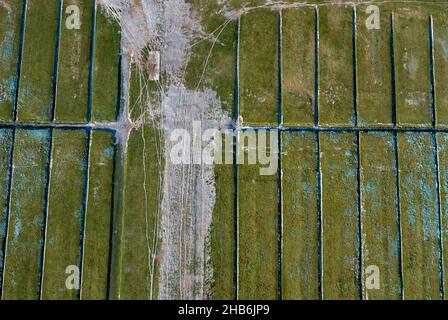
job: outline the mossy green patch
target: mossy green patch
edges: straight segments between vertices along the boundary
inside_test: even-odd
[[[3,295],[3,299],[29,299],[36,300],[40,297],[38,289],[42,238],[43,232],[45,201],[45,193],[47,182],[47,162],[49,158],[49,130],[22,130],[17,129],[15,138],[14,157],[14,165],[12,181],[9,227],[5,268]]]

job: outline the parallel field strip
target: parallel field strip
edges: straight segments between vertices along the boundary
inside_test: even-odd
[[[359,299],[363,299],[366,290],[363,286],[363,253],[362,234],[363,220],[360,201],[360,133],[389,133],[393,135],[396,197],[396,216],[398,235],[397,240],[400,289],[400,297],[404,300],[403,267],[403,252],[400,204],[399,169],[397,134],[409,133],[416,134],[427,133],[431,135],[435,148],[433,154],[436,166],[437,213],[438,237],[439,246],[438,251],[439,261],[440,299],[444,299],[444,273],[441,201],[440,180],[437,137],[438,133],[444,134],[448,133],[447,129],[443,127],[437,127],[436,117],[434,58],[433,18],[430,14],[428,23],[429,35],[430,59],[429,63],[431,78],[431,126],[419,126],[397,125],[396,76],[395,62],[396,64],[394,36],[395,32],[394,23],[394,13],[390,13],[391,29],[391,38],[390,45],[391,49],[392,103],[392,127],[386,126],[362,127],[358,125],[358,106],[356,46],[357,40],[357,30],[356,4],[352,11],[353,71],[354,119],[356,124],[352,127],[338,126],[320,126],[319,121],[319,42],[319,6],[314,6],[314,18],[315,22],[314,33],[315,47],[314,126],[283,126],[281,93],[282,61],[281,47],[282,43],[281,28],[281,15],[282,9],[272,10],[278,12],[279,17],[278,38],[279,55],[278,92],[278,126],[254,125],[240,125],[239,98],[239,75],[240,71],[239,42],[241,42],[240,27],[240,17],[237,21],[236,40],[235,83],[234,98],[235,102],[232,129],[234,133],[234,229],[234,277],[233,281],[234,293],[234,299],[239,299],[239,283],[244,280],[239,278],[239,235],[240,229],[238,223],[239,216],[238,195],[238,167],[236,163],[237,156],[238,132],[243,131],[277,131],[279,139],[277,147],[279,151],[278,229],[278,262],[279,266],[278,275],[278,298],[282,299],[282,220],[282,178],[281,162],[282,154],[281,133],[288,132],[311,132],[315,133],[317,167],[316,174],[317,183],[318,215],[317,227],[319,236],[318,243],[318,293],[319,299],[324,299],[322,243],[323,236],[322,223],[322,187],[320,149],[320,133],[354,133],[356,138],[357,164],[357,188],[358,251],[358,285]]]
[[[397,150],[396,137],[397,133],[430,133],[435,141],[436,147],[434,155],[437,160],[437,144],[436,133],[448,133],[448,129],[438,128],[435,127],[435,120],[432,121],[433,126],[426,128],[405,128],[396,126],[396,116],[393,117],[393,128],[383,127],[385,128],[369,128],[355,127],[351,128],[341,127],[318,127],[318,112],[315,113],[316,121],[314,127],[290,127],[286,128],[282,126],[281,109],[281,97],[280,78],[279,80],[279,106],[279,110],[278,114],[279,118],[279,127],[234,127],[235,132],[242,130],[274,130],[280,132],[314,132],[316,135],[316,152],[319,156],[319,144],[320,140],[319,135],[320,132],[338,132],[336,133],[349,132],[356,133],[358,136],[360,132],[386,132],[393,133],[395,144],[395,170],[398,173],[398,158]],[[17,100],[16,96],[14,112],[14,123],[4,123],[0,124],[0,128],[13,129],[13,137],[17,128],[33,130],[37,128],[46,129],[52,129],[69,130],[73,129],[80,130],[86,130],[90,136],[92,130],[104,130],[114,132],[113,129],[94,129],[90,123],[75,125],[71,124],[41,123],[43,124],[24,123],[16,122]],[[235,241],[234,282],[234,292],[235,298],[238,298],[238,267],[238,225],[237,221],[238,213],[238,205],[236,200],[238,196],[238,192],[236,188],[234,197],[235,201],[234,207],[235,209],[235,233],[234,237]],[[319,296],[323,298],[323,291],[321,285],[322,277],[321,244],[322,240],[321,221],[321,184],[317,183],[319,187],[318,192],[319,219],[318,226],[320,235],[319,238],[319,290]],[[279,242],[278,247],[279,267],[282,263],[281,241],[282,237],[281,219],[282,217],[281,206],[281,170],[279,170],[279,207],[278,218],[279,222],[278,227],[278,236]],[[318,23],[317,21],[318,15],[318,8],[316,8],[315,36],[316,44],[316,54],[319,49]],[[399,203],[400,199],[399,192],[399,188],[397,188],[397,219],[400,229],[400,220]],[[238,93],[238,49],[237,47],[236,77],[235,93]],[[237,121],[239,116],[238,107],[238,94],[236,94],[235,101],[235,121]],[[431,105],[433,120],[435,115],[434,89],[432,91],[432,101]],[[281,268],[279,268],[278,291],[281,299]],[[440,258],[440,280],[443,284],[443,261]],[[320,182],[320,160],[317,156],[317,178]],[[318,96],[319,88],[316,86],[315,91],[316,99],[315,103],[317,112],[318,108]],[[401,250],[402,252],[401,236],[398,244],[400,252],[400,266],[402,265]],[[48,164],[47,189],[49,180],[51,159],[49,159]],[[431,79],[433,83],[434,73],[432,60],[430,63],[432,76]],[[20,73],[21,59],[21,49],[19,55],[18,73]],[[236,179],[238,171],[235,163],[235,182],[235,188],[237,184]],[[438,202],[439,224],[440,229],[440,198]],[[353,25],[353,37],[355,42],[356,36],[356,29]],[[236,159],[236,138],[234,141],[234,156]],[[316,56],[316,68],[320,67],[317,53]],[[23,13],[22,24],[22,34],[25,21],[25,17]],[[278,149],[281,150],[281,138],[279,138],[278,145]],[[9,183],[8,199],[10,196],[11,180]],[[394,104],[393,110],[393,114],[396,115],[396,104]],[[440,245],[439,252],[439,256],[442,257],[442,248]],[[444,297],[443,285],[441,287],[441,297]],[[12,166],[11,164],[10,168],[9,177],[12,177]],[[437,192],[440,196],[439,182],[437,185]],[[88,118],[90,119],[91,107],[89,102],[89,114]],[[359,152],[359,137],[357,140],[357,149]],[[433,50],[433,40],[431,37],[431,50]],[[359,228],[361,229],[361,217],[359,217]],[[362,264],[361,253],[358,264]],[[81,253],[84,250],[83,245],[80,245]],[[279,33],[279,49],[281,42],[281,38]],[[279,63],[281,66],[281,53],[279,56]],[[13,152],[12,150],[10,160],[12,164],[12,158]],[[357,169],[359,179],[359,162]],[[24,0],[24,9],[26,6],[26,0]],[[21,39],[21,45],[22,47],[23,33]],[[318,72],[316,69],[316,78],[318,77]],[[84,234],[84,228],[82,228],[81,233]],[[359,182],[357,188],[359,194]],[[92,94],[89,93],[89,100]],[[87,195],[87,191],[85,190],[84,194]],[[88,163],[85,168],[89,168]],[[396,182],[398,184],[398,174]],[[441,177],[437,177],[438,182]],[[392,48],[393,46],[393,37],[392,39]],[[319,83],[316,79],[316,85]],[[19,86],[17,84],[17,93]],[[281,165],[281,156],[279,160]],[[357,238],[360,239],[360,233]],[[88,179],[87,177],[86,184],[86,188]],[[359,282],[361,287],[362,281]],[[356,98],[356,90],[354,94]],[[355,111],[356,109],[356,101],[355,103]],[[358,206],[358,214],[360,214]],[[238,32],[237,39],[239,35],[239,30]],[[91,64],[94,62],[91,59]],[[355,63],[354,68],[357,68]],[[80,264],[83,263],[81,259]],[[362,286],[360,290],[362,293]],[[434,87],[432,83],[432,89]],[[48,203],[48,199],[45,201]],[[392,60],[394,59],[392,55]],[[7,228],[8,231],[8,223]]]
[[[85,171],[81,221],[79,251],[79,258],[78,265],[80,272],[80,283],[83,279],[83,268],[85,245],[85,227],[89,188],[90,157],[92,140],[92,133],[97,132],[109,133],[113,141],[116,141],[116,129],[112,126],[96,127],[92,120],[92,88],[94,57],[96,15],[97,7],[96,1],[93,1],[91,34],[90,39],[90,58],[88,88],[88,103],[86,107],[88,123],[59,123],[55,121],[56,91],[58,83],[57,79],[60,35],[64,0],[58,0],[58,29],[56,35],[56,46],[54,50],[54,57],[52,83],[52,101],[50,111],[50,122],[35,122],[18,121],[17,116],[23,52],[27,5],[30,0],[23,0],[21,16],[20,41],[17,62],[17,80],[15,88],[15,96],[13,110],[12,122],[0,122],[0,129],[12,131],[12,145],[9,156],[9,168],[7,185],[4,246],[1,251],[2,255],[0,269],[0,299],[4,298],[5,281],[4,268],[6,264],[8,247],[8,235],[11,231],[10,226],[11,195],[12,191],[14,167],[14,150],[16,131],[21,129],[25,132],[32,131],[47,131],[49,135],[47,152],[48,156],[46,161],[45,194],[42,233],[40,243],[40,252],[37,289],[37,298],[42,299],[42,287],[44,272],[46,242],[47,234],[48,208],[53,149],[53,132],[58,131],[73,131],[86,132],[86,150],[84,167]],[[110,214],[111,222],[109,241],[109,252],[107,276],[107,287],[104,296],[109,297],[110,291],[110,282],[112,263],[112,252],[113,210]],[[115,172],[117,157],[117,145],[112,145],[114,150],[112,157],[113,166],[112,179],[112,210],[113,208],[114,198]],[[121,99],[121,84],[117,88],[117,103],[114,107],[117,119],[119,115]],[[76,291],[77,300],[81,298],[82,287]],[[117,77],[121,78],[121,69]],[[121,63],[121,57],[118,62],[119,67]]]

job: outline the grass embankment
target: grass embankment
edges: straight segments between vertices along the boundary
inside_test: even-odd
[[[91,36],[92,28],[93,0],[63,0],[61,31],[58,64],[58,74],[55,113],[55,121],[65,123],[85,123],[87,120],[90,59]],[[71,17],[75,12],[67,14],[66,9],[70,6],[75,6],[79,8],[79,20],[80,24],[79,29],[69,29],[67,25],[71,23]]]
[[[55,53],[58,18],[59,1],[52,1],[28,0],[27,3],[25,33],[24,38],[22,66],[19,91],[17,116],[19,121],[38,122],[50,122],[51,114],[53,85],[54,59]]]
[[[14,0],[15,1],[0,2],[0,58],[1,62],[0,67],[0,122],[12,121],[13,113],[16,91],[17,77],[17,69],[20,39],[21,20],[22,14],[22,1]]]
[[[3,293],[3,299],[39,299],[38,291],[42,237],[43,232],[45,205],[45,193],[47,182],[47,165],[49,154],[50,134],[48,130],[25,130],[17,129],[15,138],[14,157],[14,166],[12,180],[10,215],[7,249],[7,255],[5,259],[5,275]]]
[[[284,299],[318,299],[318,240],[319,234],[318,225],[317,172],[317,160],[315,150],[315,144],[316,134],[311,132],[284,132],[282,136],[282,160],[283,178],[282,185],[283,207],[283,235],[282,272],[282,290]]]
[[[82,226],[83,204],[85,188],[85,176],[87,172],[86,152],[87,144],[87,135],[85,130],[54,130],[53,135],[52,163],[50,183],[45,246],[45,255],[42,294],[42,299],[76,299],[78,290],[69,290],[66,286],[66,278],[70,275],[65,272],[68,266],[79,266],[81,258],[80,241]]]

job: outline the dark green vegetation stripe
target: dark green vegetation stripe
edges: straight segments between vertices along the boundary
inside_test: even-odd
[[[278,219],[278,175],[260,175],[260,168],[266,167],[258,164],[249,166],[246,159],[245,165],[238,165],[238,194],[239,264],[239,280],[238,299],[277,299],[278,295],[278,235],[277,231]],[[255,136],[254,132],[239,132],[238,140],[241,145],[247,145],[247,140],[255,140],[245,137]],[[260,132],[267,135],[267,142],[274,138],[268,132]],[[278,154],[275,154],[273,161],[278,161]],[[249,149],[254,147],[249,145]],[[277,143],[276,139],[273,144]]]
[[[117,114],[117,99],[119,87],[119,74],[120,68],[119,64],[120,44],[120,29],[118,23],[111,19],[106,17],[104,10],[99,4],[96,4],[96,15],[94,47],[94,57],[93,74],[92,78],[93,82],[92,89],[92,121],[114,121]]]
[[[92,133],[90,162],[89,167],[89,181],[85,227],[84,251],[81,289],[81,299],[107,299],[106,295],[108,290],[108,274],[110,255],[109,249],[111,224],[111,213],[113,209],[113,176],[115,153],[115,148],[112,134],[108,132],[102,132],[94,131]]]
[[[68,276],[66,272],[70,266],[78,267],[81,259],[79,250],[83,203],[84,177],[87,169],[85,160],[86,154],[86,131],[55,130],[53,134],[52,162],[47,221],[42,290],[42,299],[76,299],[77,291],[66,287],[66,280]],[[70,197],[65,196],[70,193]]]
[[[240,98],[239,114],[244,125],[252,125],[256,126],[271,125],[276,125],[278,117],[277,110],[277,101],[278,97],[277,93],[278,55],[277,45],[278,35],[277,29],[278,21],[278,12],[266,10],[257,10],[241,17],[240,26],[240,42],[239,65],[240,70],[239,75],[239,92]]]
[[[26,121],[35,122],[50,121],[51,117],[51,110],[53,102],[53,84],[54,66],[58,28],[59,6],[59,1],[53,1],[27,0],[26,21],[23,50],[22,66],[17,111],[17,116],[19,121]]]
[[[87,121],[89,68],[90,64],[90,51],[93,9],[93,1],[89,0],[64,0],[62,8],[62,20],[59,49],[56,98],[55,113],[55,121],[62,123],[83,123]],[[79,20],[80,26],[76,25],[78,21],[75,18],[76,10],[70,10],[75,5],[79,11]]]

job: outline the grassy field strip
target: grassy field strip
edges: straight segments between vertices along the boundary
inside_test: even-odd
[[[218,30],[214,34],[219,40],[215,43],[211,41],[203,41],[194,46],[188,67],[187,78],[187,85],[192,89],[199,88],[203,89],[212,88],[217,94],[220,99],[222,109],[231,117],[235,99],[236,56],[237,21],[226,21],[221,17],[209,13],[215,10],[216,3],[210,1],[204,4],[205,7],[201,17],[207,27],[207,32]],[[234,208],[234,179],[233,166],[224,164],[215,166],[216,201],[212,217],[211,234],[211,261],[214,277],[211,299],[234,299],[236,295],[234,291],[236,287],[235,264],[235,232],[234,227],[235,223]],[[208,64],[204,62],[205,57],[208,57]],[[226,138],[223,134],[223,146]],[[228,137],[229,141],[233,138]]]
[[[120,84],[120,68],[119,64],[120,44],[120,28],[118,24],[115,20],[106,17],[104,9],[96,2],[96,13],[94,45],[93,82],[92,87],[92,112],[91,116],[93,121],[115,121],[118,112],[117,105],[119,96]]]
[[[433,18],[433,37],[434,59],[435,93],[436,115],[436,125],[439,127],[448,127],[448,21],[446,18],[446,13],[448,9],[445,7],[439,11],[434,13]]]
[[[436,165],[434,156],[435,146],[431,134],[410,134],[399,134],[398,138],[400,177],[400,196],[403,253],[403,282],[405,299],[440,299],[440,293],[438,218],[438,205]]]
[[[315,53],[316,49],[315,36],[315,12],[313,8],[302,8],[298,9],[290,9],[282,11],[282,102],[283,126],[314,126],[315,93]]]
[[[320,137],[320,152],[322,183],[322,217],[323,241],[322,245],[323,273],[323,299],[360,299],[359,267],[359,255],[357,205],[357,174],[356,137],[353,133],[322,133]]]
[[[319,299],[318,284],[319,280],[318,261],[319,257],[318,248],[319,235],[318,224],[318,206],[317,192],[318,184],[316,172],[317,164],[315,149],[315,133],[309,132],[283,132],[282,137],[282,157],[283,179],[282,184],[283,206],[283,225],[282,280],[283,299]]]
[[[14,166],[12,180],[7,247],[5,261],[5,268],[3,294],[3,299],[39,299],[39,286],[42,249],[42,241],[44,224],[45,198],[47,182],[47,164],[49,160],[50,136],[50,130],[25,130],[17,129],[16,133],[14,151]]]
[[[47,1],[43,3],[39,0],[27,0],[26,20],[23,49],[22,66],[21,70],[19,91],[17,111],[17,117],[19,121],[39,122],[47,122],[51,120],[51,112],[53,101],[53,80],[55,61],[55,53],[58,31],[58,23],[60,12],[60,5],[59,1]]]
[[[85,130],[54,130],[53,138],[52,162],[45,245],[44,270],[42,288],[42,299],[76,299],[78,295],[78,290],[67,290],[66,285],[66,267],[71,266],[79,266],[81,258],[80,251],[83,211],[83,206],[85,183],[85,176],[88,169],[86,164],[87,136]]]
[[[123,226],[121,254],[121,280],[120,295],[121,299],[148,299],[150,295],[150,266],[148,249],[152,248],[153,241],[156,236],[153,232],[155,225],[155,217],[157,213],[158,189],[158,174],[157,159],[154,152],[155,138],[155,132],[148,124],[141,128],[132,132],[129,141],[127,158],[125,164],[125,172]],[[154,288],[155,298],[159,289]],[[146,144],[146,151],[141,144]]]
[[[110,256],[111,224],[111,214],[113,209],[114,173],[115,147],[113,134],[105,131],[93,131],[91,139],[88,198],[85,225],[84,252],[81,291],[81,299],[98,299],[103,300],[107,299],[108,287],[108,275]]]
[[[228,21],[223,17],[212,14],[209,17],[205,12],[213,12],[217,4],[211,1],[203,4],[204,8],[201,19],[204,21],[208,32],[216,37],[216,43],[213,38],[208,41],[202,41],[195,44],[192,51],[186,74],[186,84],[189,89],[211,89],[215,91],[221,100],[222,108],[231,115],[234,106],[235,90],[234,86],[235,82],[235,68],[231,68],[236,65],[236,45],[237,21],[232,20]],[[198,0],[193,1],[199,2]]]
[[[278,35],[279,16],[278,12],[267,10],[259,10],[248,13],[242,16],[240,22],[239,76],[239,113],[244,125],[265,126],[278,124]]]
[[[261,176],[259,171],[260,165],[243,164],[238,166],[238,204],[239,210],[238,214],[239,264],[238,298],[242,300],[247,299],[277,299],[278,293],[278,234],[277,230],[278,220],[278,175]],[[239,141],[244,141],[241,131]]]
[[[425,11],[421,11],[406,7],[400,7],[395,10],[394,15],[394,35],[396,66],[397,120],[397,125],[402,126],[431,126],[430,89],[430,69],[429,65],[430,59],[429,36],[429,18]]]
[[[448,249],[447,251],[448,245],[448,135],[444,133],[437,134],[438,149],[439,169],[440,189],[441,219],[441,238],[443,242],[442,244],[443,252],[442,250],[443,258],[443,283],[445,294],[445,300],[446,298],[446,291],[448,284]]]
[[[364,298],[369,300],[376,299],[400,299],[401,288],[400,275],[399,226],[397,222],[397,187],[395,183],[395,159],[394,138],[392,133],[362,133],[360,137],[361,185],[361,203],[363,222],[362,238],[364,271],[368,266],[377,266],[380,271],[380,290],[366,288]],[[367,274],[364,274],[364,281]]]
[[[22,1],[16,0],[15,1],[1,2],[0,7],[0,58],[2,62],[0,65],[0,121],[9,121],[13,120],[13,113],[17,89],[18,65],[18,60],[20,44],[21,27],[23,8]]]
[[[380,30],[374,29],[369,30],[366,26],[366,21],[370,14],[366,12],[368,5],[360,5],[357,8],[357,74],[358,111],[358,125],[364,127],[373,127],[378,126],[383,127],[392,125],[392,112],[393,108],[392,101],[392,81],[391,36],[391,11],[385,7],[380,7]]]
[[[319,7],[319,124],[322,126],[345,126],[349,127],[355,124],[354,102],[353,49],[352,24],[353,14],[352,7],[345,6]]]
[[[0,132],[0,172],[2,173],[0,176],[0,292],[2,292],[2,284],[4,265],[4,252],[6,241],[7,226],[9,202],[9,198],[11,169],[12,146],[13,140],[13,130],[9,129],[1,129]]]
[[[213,299],[221,300],[222,299],[234,299],[234,249],[234,215],[234,206],[232,205],[234,200],[234,174],[232,165],[224,164],[215,166],[216,201],[214,209],[211,232],[212,252],[212,259],[214,276],[213,291]],[[226,139],[232,139],[223,135],[223,146]]]
[[[158,164],[158,159],[155,151],[158,144],[156,131],[151,124],[147,123],[144,116],[142,126],[132,131],[129,138],[127,152],[124,162],[123,201],[123,211],[121,217],[120,255],[118,261],[118,282],[115,294],[122,299],[148,299],[152,296],[156,300],[158,292],[157,282],[158,272],[157,267],[152,268],[150,256],[156,249],[155,244],[159,241],[155,232],[158,226],[157,217],[160,186],[158,177],[162,172]],[[131,72],[129,95],[129,107],[131,120],[137,120],[145,112],[146,90],[140,91],[143,87],[155,85],[144,83],[145,75],[140,74],[135,64],[131,64],[130,68]],[[151,293],[151,274],[153,274],[153,290]]]
[[[59,49],[56,98],[55,113],[55,121],[65,123],[86,123],[88,114],[88,98],[91,42],[93,10],[93,0],[63,0],[62,11],[62,19]],[[67,14],[67,8],[74,5],[80,9],[80,28],[69,29],[67,25],[70,23],[70,16],[72,13]]]

